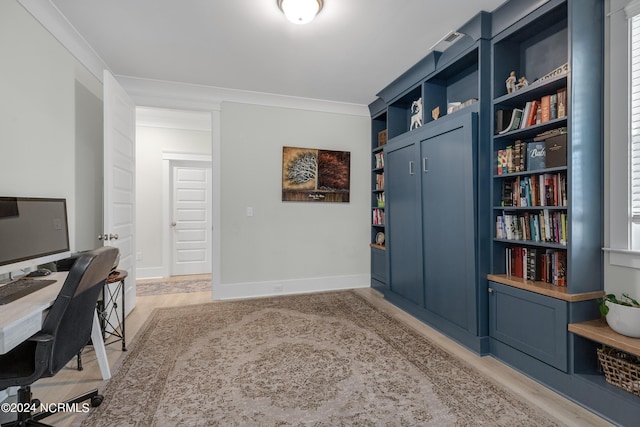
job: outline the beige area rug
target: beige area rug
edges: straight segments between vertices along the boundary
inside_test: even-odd
[[[136,283],[136,295],[141,296],[167,294],[192,292],[211,291],[211,279],[203,279],[172,280],[145,281]]]
[[[370,426],[547,426],[558,425],[542,411],[526,404],[471,367],[373,306],[355,293],[347,291],[205,304],[156,310],[124,358],[122,366],[106,386],[104,403],[89,413],[81,426],[324,426],[347,425]]]

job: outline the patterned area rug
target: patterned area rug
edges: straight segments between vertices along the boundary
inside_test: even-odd
[[[105,400],[101,406],[89,412],[82,426],[146,425],[159,426],[324,426],[347,425],[374,426],[553,426],[558,424],[541,410],[528,405],[471,367],[373,306],[355,293],[349,291],[225,302],[156,310],[126,356],[122,365],[104,389]]]
[[[192,280],[182,280],[178,281],[174,280],[167,281],[163,280],[138,282],[136,284],[136,295],[141,296],[167,294],[192,292],[211,291],[211,279],[194,279]]]

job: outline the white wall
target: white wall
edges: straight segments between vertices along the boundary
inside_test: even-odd
[[[169,242],[164,242],[163,237],[164,228],[170,225],[162,223],[163,204],[162,185],[163,180],[162,169],[162,152],[173,152],[211,155],[211,131],[168,128],[149,125],[136,125],[136,250],[143,258],[137,261],[136,269],[138,278],[161,277],[163,269],[163,247]]]
[[[625,32],[615,31],[617,29],[626,27],[627,23],[624,7],[631,2],[627,0],[607,1],[607,10],[613,13],[606,18],[605,70],[605,123],[604,160],[605,220],[605,246],[620,249],[628,249],[619,247],[617,240],[624,239],[626,244],[625,227],[618,226],[626,221],[628,210],[626,205],[628,187],[626,185],[628,165],[628,154],[624,147],[612,150],[616,145],[627,144],[625,132],[620,132],[621,126],[617,123],[612,123],[612,116],[615,120],[628,114],[626,106],[619,104],[629,102],[625,95],[626,89],[621,89],[618,83],[628,81],[628,75],[623,62],[627,55],[626,50],[627,36]],[[636,299],[640,299],[640,269],[613,264],[609,261],[613,257],[630,265],[638,264],[638,254],[621,254],[606,251],[604,257],[604,270],[605,292],[620,295],[627,292]]]
[[[323,287],[322,279],[333,282],[346,279],[350,284],[368,286],[369,275],[370,173],[370,119],[366,117],[224,102],[221,111],[221,241],[222,297],[240,293],[240,288],[251,289],[254,294],[303,291],[307,285]],[[350,203],[325,203],[281,202],[282,146],[292,146],[347,151],[351,151]],[[246,213],[248,207],[253,207],[254,217],[248,217]]]
[[[15,0],[2,0],[0,4],[0,56],[2,63],[0,72],[0,195],[13,196],[54,197],[67,198],[71,249],[76,250],[76,241],[85,237],[76,235],[77,211],[82,211],[82,203],[94,204],[94,200],[78,200],[75,193],[75,179],[92,179],[92,176],[78,177],[76,170],[75,84],[78,80],[96,96],[101,93],[101,84],[94,78],[28,13]]]

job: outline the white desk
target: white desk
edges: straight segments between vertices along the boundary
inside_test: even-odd
[[[4,354],[29,338],[40,330],[48,309],[54,302],[67,276],[68,272],[58,272],[42,278],[46,280],[51,279],[57,280],[57,282],[8,304],[0,306],[0,354]],[[94,316],[91,337],[103,379],[109,379],[111,375],[97,314],[94,311]]]

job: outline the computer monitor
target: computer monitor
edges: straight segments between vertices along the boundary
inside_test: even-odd
[[[57,198],[0,197],[0,274],[11,273],[66,258],[70,256],[70,251],[66,204],[66,200]]]

